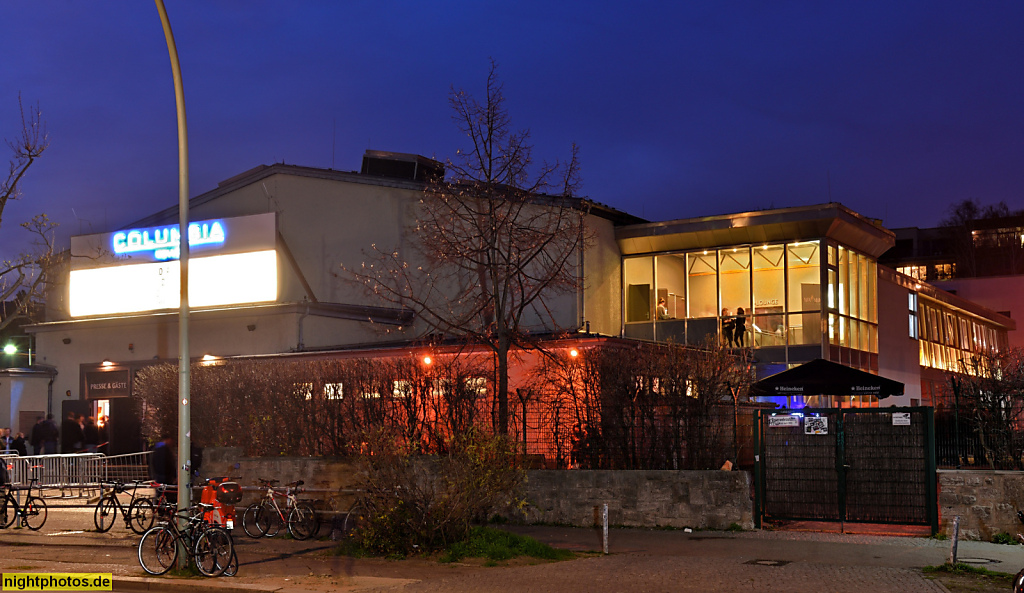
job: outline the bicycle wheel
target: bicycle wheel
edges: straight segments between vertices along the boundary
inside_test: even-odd
[[[155,514],[155,510],[152,501],[147,498],[140,498],[133,501],[129,508],[129,524],[133,532],[139,534],[143,534],[153,525]]]
[[[212,577],[221,575],[225,572],[231,563],[233,555],[233,543],[229,533],[221,527],[211,526],[202,531],[196,539],[193,550],[193,554],[197,568],[201,574]]]
[[[256,513],[256,519],[257,527],[264,537],[273,537],[277,535],[280,530],[282,521],[278,510],[274,505],[264,502],[259,508]]]
[[[37,531],[42,528],[46,521],[47,517],[47,507],[45,502],[42,498],[34,497],[28,497],[23,508],[25,524],[30,530]]]
[[[348,536],[357,530],[362,525],[365,512],[360,502],[356,500],[346,513],[341,525],[342,534]]]
[[[245,510],[242,517],[242,524],[244,532],[250,537],[255,538],[262,537],[263,533],[260,529],[257,519],[261,503],[257,502],[249,505]]]
[[[1022,570],[1015,575],[1013,582],[1013,593],[1024,593],[1024,570]]]
[[[138,551],[138,558],[141,566],[148,573],[154,575],[160,575],[165,573],[176,564],[178,552],[175,535],[171,528],[164,525],[159,525],[146,531],[139,542]]]
[[[236,551],[233,547],[230,563],[221,576],[225,576],[232,577],[236,575],[238,570],[238,561]]]
[[[118,512],[118,504],[113,495],[108,495],[101,498],[97,504],[94,513],[94,523],[98,531],[102,533],[110,530],[116,520]]]
[[[17,513],[17,506],[8,494],[0,502],[0,528],[9,528],[13,523]]]
[[[288,523],[287,528],[292,537],[297,540],[306,540],[316,533],[318,526],[316,514],[312,506],[305,503],[298,503],[289,513],[287,521]]]

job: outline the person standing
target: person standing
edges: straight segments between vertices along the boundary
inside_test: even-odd
[[[42,445],[42,454],[55,454],[58,452],[59,430],[51,412],[42,423],[40,437],[40,441]]]
[[[12,442],[12,448],[17,451],[19,456],[27,456],[27,445],[24,433],[18,432]]]
[[[2,428],[0,431],[0,452],[7,453],[14,453],[13,440],[10,433],[10,428]]]
[[[734,335],[733,331],[734,321],[731,317],[731,311],[727,308],[723,308],[721,314],[722,336],[729,347],[733,346]]]
[[[82,428],[78,421],[74,412],[70,412],[62,424],[61,429],[61,453],[74,453],[79,451],[82,447],[84,436]]]
[[[34,456],[42,454],[42,442],[41,438],[42,434],[42,425],[45,418],[44,416],[38,416],[30,432],[29,443],[32,447]]]
[[[736,316],[733,322],[733,340],[736,346],[741,348],[745,346],[746,319],[745,315],[745,311],[743,307],[738,307]]]
[[[96,453],[100,441],[99,438],[99,431],[93,417],[89,416],[84,422],[83,435],[83,447],[86,452],[91,453]]]

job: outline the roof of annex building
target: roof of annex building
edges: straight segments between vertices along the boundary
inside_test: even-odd
[[[795,241],[830,238],[874,258],[879,256],[895,244],[895,234],[876,221],[863,216],[837,202],[816,205],[718,215],[696,218],[636,224],[617,227],[615,236],[623,255],[689,250],[746,244],[759,245],[772,242]]]

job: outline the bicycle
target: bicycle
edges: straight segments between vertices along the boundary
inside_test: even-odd
[[[0,503],[0,528],[7,528],[14,524],[15,519],[20,518],[19,527],[23,526],[35,532],[42,528],[46,521],[48,512],[46,504],[42,497],[42,490],[37,476],[33,475],[30,479],[24,504],[19,503],[19,496],[15,496],[15,489],[13,484],[9,483],[4,486],[4,494],[3,499]],[[32,496],[33,485],[38,489],[39,496]],[[31,470],[38,470],[42,466],[32,466]]]
[[[326,506],[333,517],[331,535],[332,539],[339,539],[350,535],[361,526],[366,514],[361,502],[360,496],[361,490],[357,489],[339,489],[336,493],[328,496],[325,501]],[[351,499],[345,511],[338,510],[345,505],[342,501],[346,499]]]
[[[116,520],[119,512],[125,523],[125,527],[140,535],[152,527],[155,513],[153,502],[148,498],[136,496],[138,484],[133,482],[131,493],[131,502],[127,504],[122,503],[118,495],[128,491],[128,486],[125,482],[116,481],[112,482],[100,482],[101,489],[106,483],[112,486],[110,493],[103,494],[97,503],[94,513],[94,522],[98,531],[102,533],[110,530]]]
[[[162,522],[146,531],[140,540],[137,553],[140,564],[147,573],[154,575],[163,575],[177,563],[180,543],[189,559],[204,576],[212,577],[224,574],[232,576],[236,573],[238,564],[233,542],[228,531],[216,525],[211,525],[204,520],[204,515],[212,509],[213,505],[198,503],[191,508],[174,514],[171,521]],[[174,518],[186,518],[184,528],[179,528]]]
[[[247,535],[254,538],[275,536],[279,532],[281,524],[285,522],[289,534],[296,540],[306,540],[319,530],[319,522],[315,511],[310,504],[298,501],[295,495],[300,491],[304,481],[300,480],[286,485],[285,493],[281,494],[273,485],[279,481],[259,478],[260,488],[265,490],[265,498],[249,505],[243,513],[242,521],[243,529]],[[285,498],[284,511],[277,503],[277,498]]]

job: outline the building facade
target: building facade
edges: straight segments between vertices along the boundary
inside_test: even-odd
[[[733,346],[752,349],[759,378],[819,357],[905,382],[906,395],[883,404],[928,403],[932,374],[951,369],[956,357],[981,349],[1003,347],[1014,323],[1004,316],[877,264],[878,258],[895,244],[893,232],[839,204],[832,204],[652,223],[598,204],[591,204],[586,219],[592,238],[576,262],[581,289],[553,300],[553,322],[535,327],[538,332],[581,331],[597,336],[698,346],[723,335],[723,327],[738,327]],[[249,170],[190,200],[190,349],[194,359],[411,349],[427,328],[408,311],[368,297],[364,289],[339,273],[341,266],[361,265],[372,246],[400,249],[416,239],[413,229],[424,171],[436,170],[438,163],[414,155],[368,152],[362,172],[343,172],[279,164]],[[120,230],[73,238],[67,280],[50,298],[48,320],[28,329],[35,337],[38,361],[57,370],[50,389],[61,395],[53,413],[68,407],[130,425],[135,414],[131,382],[137,369],[178,358],[176,206]],[[138,441],[112,443],[111,452],[137,449]],[[843,405],[879,405],[866,398]],[[786,400],[778,405],[801,405],[806,402]]]

